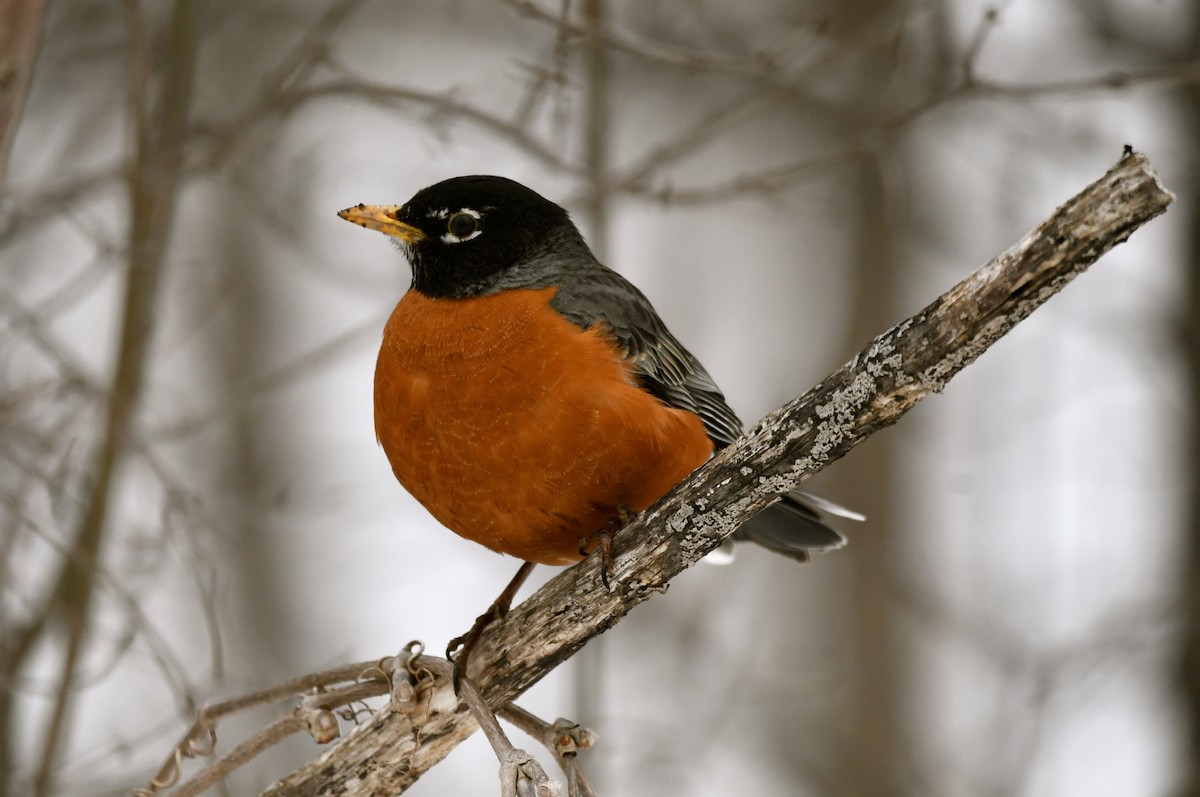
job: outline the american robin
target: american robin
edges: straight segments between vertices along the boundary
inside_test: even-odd
[[[340,217],[396,238],[412,266],[412,283],[386,324],[376,367],[374,390],[375,431],[398,480],[438,521],[461,536],[531,563],[566,565],[581,559],[581,544],[630,510],[642,511],[742,432],[743,426],[706,370],[666,327],[646,297],[626,279],[597,261],[564,209],[515,181],[495,176],[465,176],[426,187],[401,206],[358,206],[341,211]],[[853,515],[810,494],[790,494],[736,534],[801,562],[813,551],[840,547],[845,540],[823,522],[818,510]],[[525,564],[501,599],[478,622],[469,646],[489,619],[503,613],[532,564]]]

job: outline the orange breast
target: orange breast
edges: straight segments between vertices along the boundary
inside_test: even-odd
[[[410,290],[400,301],[385,328],[375,376],[375,422],[377,436],[399,481],[444,525],[464,537],[524,560],[563,565],[577,560],[580,540],[600,529],[624,506],[643,510],[708,458],[713,447],[697,415],[668,407],[636,385],[631,370],[604,329],[581,330],[547,306],[555,289],[511,291],[467,300],[430,299]]]

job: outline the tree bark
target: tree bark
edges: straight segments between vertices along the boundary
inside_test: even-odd
[[[562,572],[490,630],[473,656],[473,677],[490,705],[497,708],[512,701],[594,637],[616,624],[632,607],[665,589],[672,578],[718,546],[744,521],[880,429],[890,425],[930,392],[940,392],[952,377],[1108,250],[1127,239],[1136,228],[1165,211],[1174,198],[1158,181],[1144,155],[1128,152],[1106,175],[1066,203],[1028,235],[912,317],[880,335],[846,365],[805,394],[772,413],[616,535],[613,550],[613,592],[602,585],[596,556]],[[445,684],[418,715],[388,705],[360,724],[331,749],[263,793],[272,797],[393,794],[402,792],[474,730],[474,721]]]

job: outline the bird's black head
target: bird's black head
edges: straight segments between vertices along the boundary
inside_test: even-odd
[[[358,206],[341,211],[338,215],[359,225],[389,234],[399,241],[413,268],[413,288],[428,296],[440,298],[464,298],[491,294],[510,287],[525,287],[545,282],[547,270],[554,267],[553,261],[580,251],[591,255],[564,209],[515,181],[495,176],[468,176],[449,179],[423,189],[402,206]]]

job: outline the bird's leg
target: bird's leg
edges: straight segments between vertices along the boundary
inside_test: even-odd
[[[629,506],[622,504],[618,509],[618,514],[607,522],[606,526],[580,541],[579,551],[581,555],[586,556],[598,547],[601,554],[601,580],[606,589],[611,590],[612,540],[616,532],[633,520],[637,513]]]
[[[479,640],[484,629],[507,614],[517,593],[536,564],[526,561],[521,566],[510,582],[498,597],[484,613],[478,616],[471,629],[464,635],[455,638],[447,645],[446,658],[454,662],[453,675],[453,684],[457,695],[461,678],[466,674],[470,656]]]

